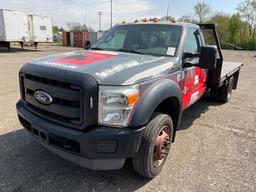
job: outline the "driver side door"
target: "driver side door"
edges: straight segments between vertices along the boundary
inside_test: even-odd
[[[204,93],[206,86],[207,70],[194,66],[199,63],[199,57],[197,56],[187,58],[183,59],[183,67],[182,72],[184,75],[184,77],[182,89],[183,109],[187,108],[197,101],[197,100],[201,98]],[[184,53],[187,53],[199,55],[200,53],[200,48],[203,44],[203,40],[201,36],[200,31],[196,28],[192,28],[192,27],[188,29],[184,45]],[[190,67],[186,67],[185,63],[187,62],[191,64],[191,66]]]

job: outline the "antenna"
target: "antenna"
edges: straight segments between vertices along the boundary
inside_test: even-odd
[[[167,9],[166,20],[168,20],[169,15],[169,11],[170,3],[168,3]]]

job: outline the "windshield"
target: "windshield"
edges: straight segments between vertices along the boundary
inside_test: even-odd
[[[117,26],[113,28],[100,38],[92,48],[93,49],[105,50],[114,51],[128,52],[132,53],[165,56],[175,56],[181,34],[182,28],[181,26],[156,24],[134,24],[132,25],[123,25]]]

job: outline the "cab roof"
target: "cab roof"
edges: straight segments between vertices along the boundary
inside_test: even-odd
[[[135,22],[129,22],[125,23],[117,24],[117,26],[122,25],[140,25],[145,24],[145,25],[149,24],[160,25],[172,25],[176,26],[189,27],[193,27],[198,28],[199,26],[195,24],[191,23],[182,22],[178,22],[164,21],[156,21],[158,22],[152,21],[146,21],[148,22],[142,21],[139,21]]]

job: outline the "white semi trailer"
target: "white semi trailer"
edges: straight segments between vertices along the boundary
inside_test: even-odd
[[[38,43],[53,42],[52,22],[50,17],[38,16],[33,15],[29,15],[24,12],[0,9],[0,46],[7,47],[9,51],[10,49],[11,42],[19,42],[23,50],[24,44],[30,44],[30,45],[34,44],[36,49],[38,44]]]

